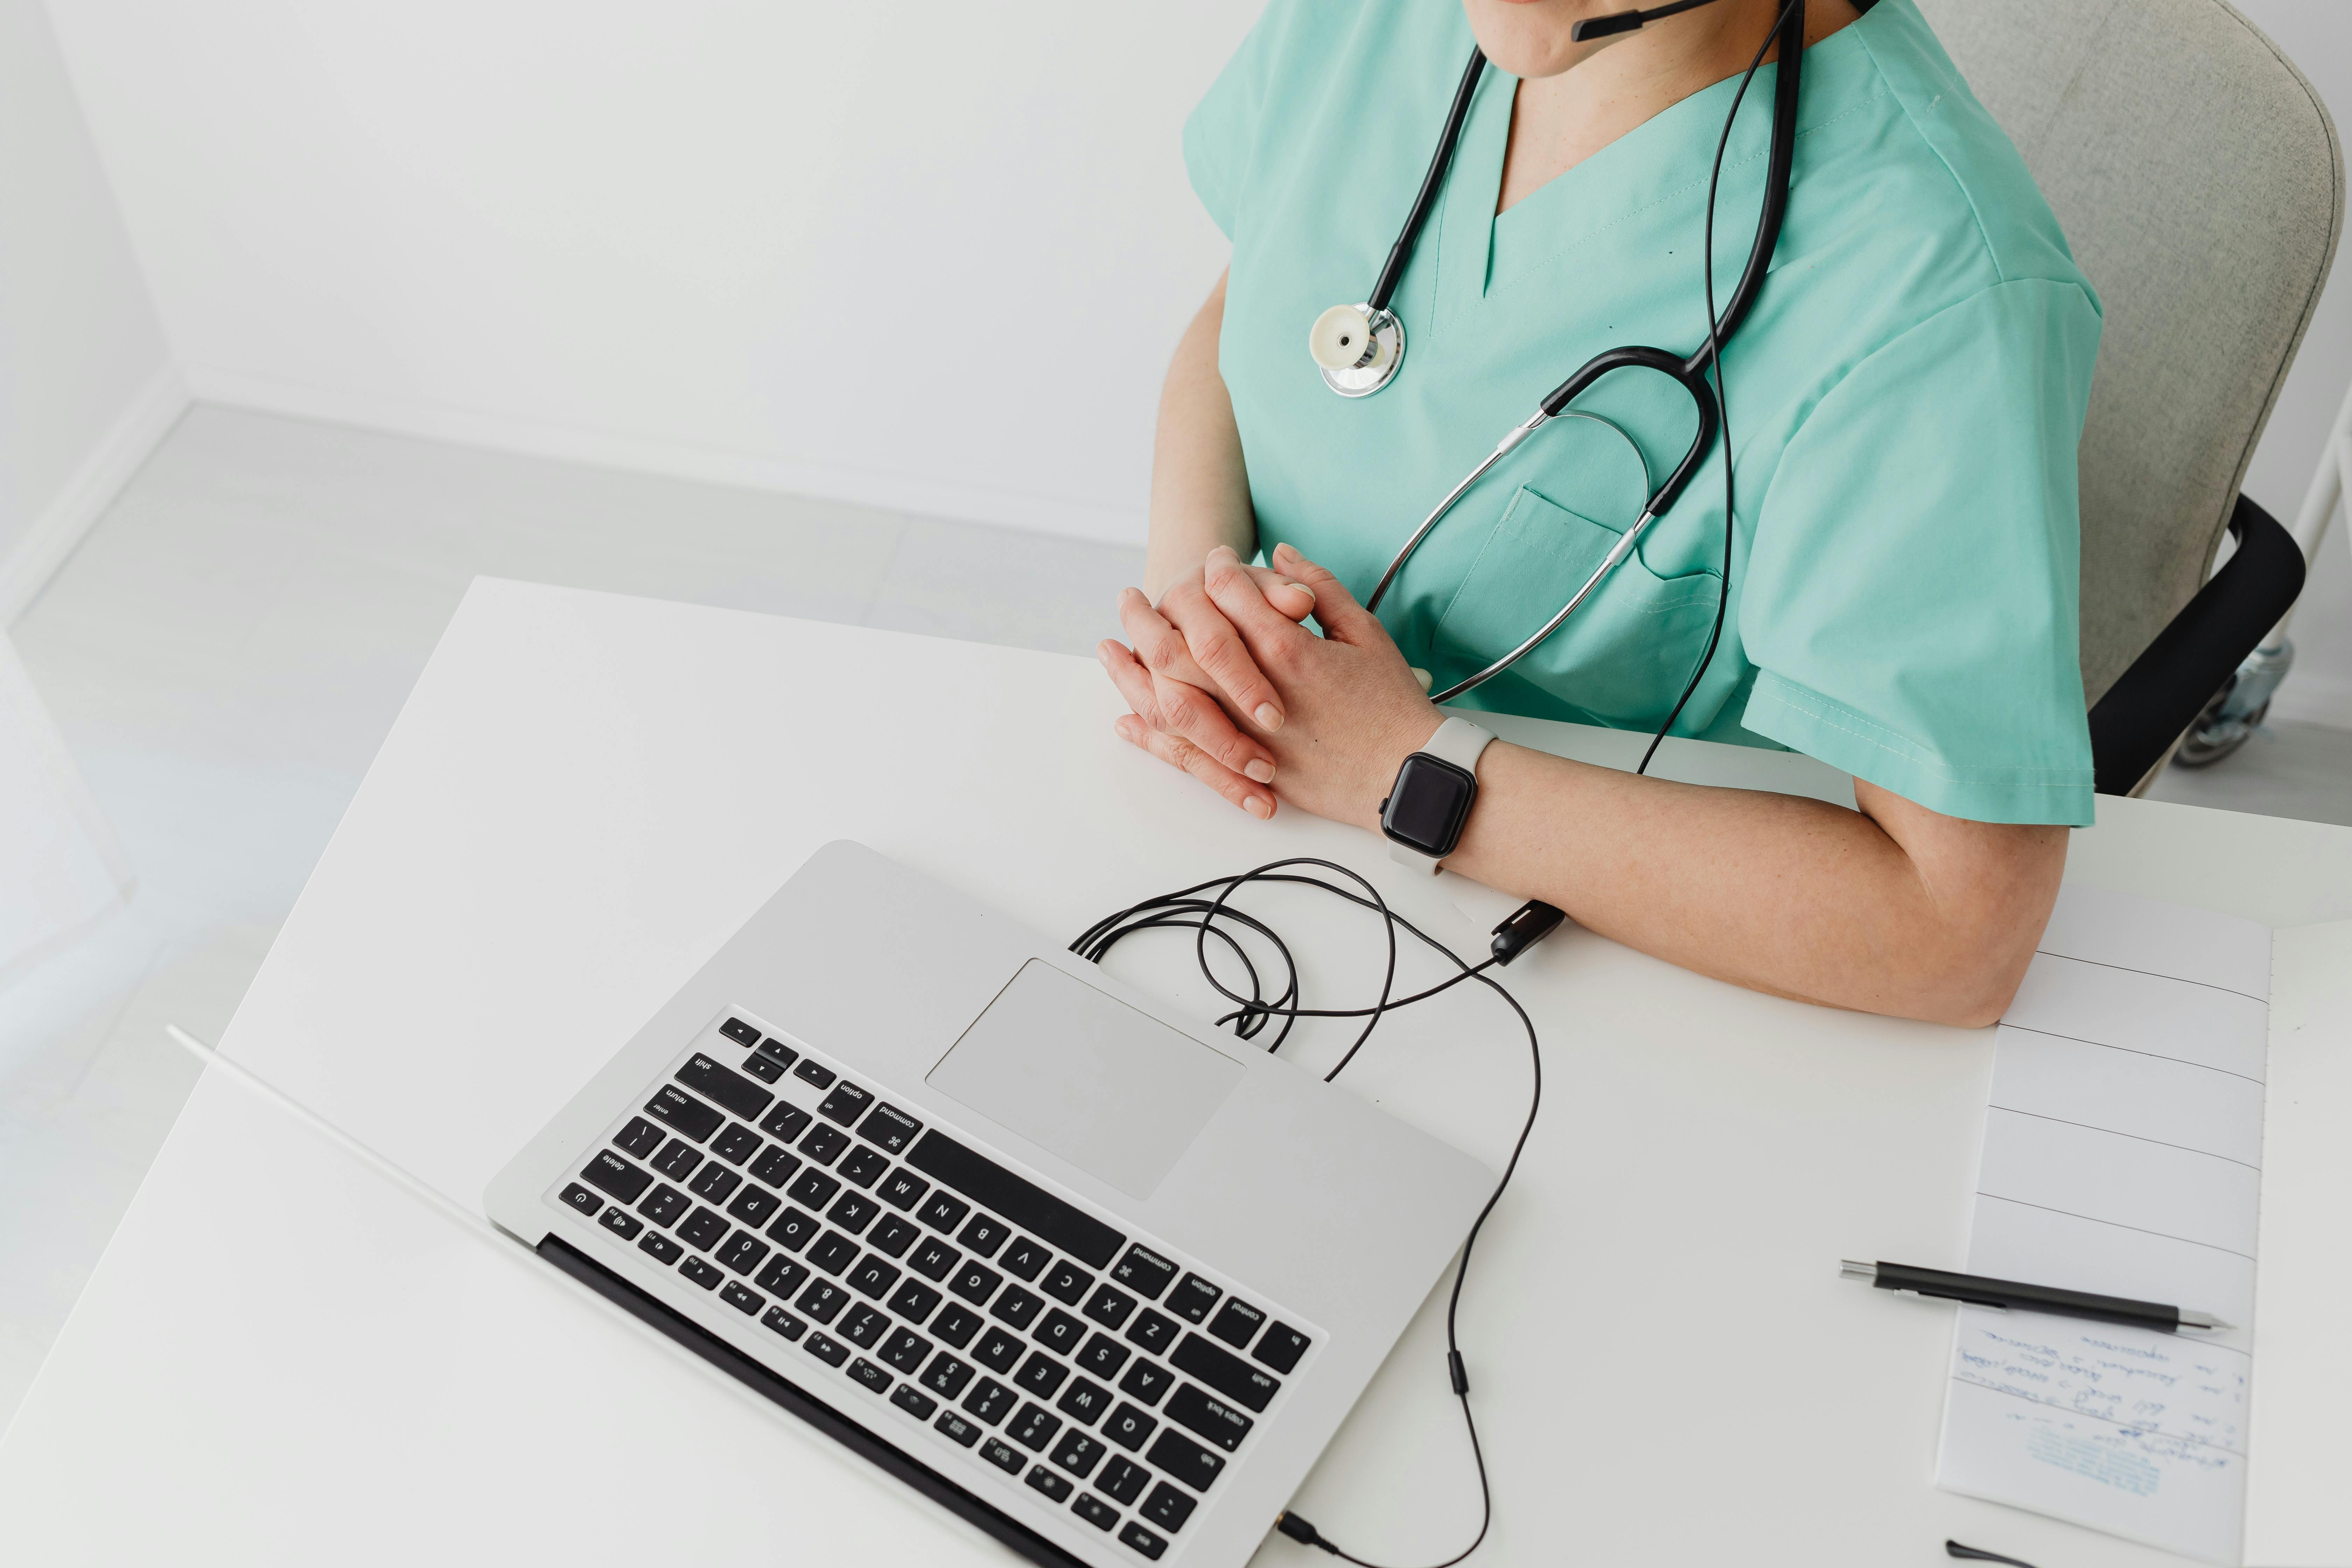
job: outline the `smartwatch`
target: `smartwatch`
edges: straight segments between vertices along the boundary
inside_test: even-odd
[[[1393,860],[1434,874],[1457,845],[1478,791],[1475,773],[1478,758],[1494,735],[1463,719],[1448,717],[1429,742],[1404,760],[1381,811],[1381,830],[1390,842]]]

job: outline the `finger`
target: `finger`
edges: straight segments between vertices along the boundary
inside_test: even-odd
[[[1125,646],[1108,639],[1098,645],[1097,657],[1119,693],[1133,711],[1147,726],[1157,727],[1159,723],[1158,705],[1150,675]]]
[[[1302,621],[1312,612],[1315,601],[1312,591],[1286,574],[1274,568],[1245,564],[1244,568],[1257,584],[1270,605],[1294,621]]]
[[[1273,661],[1286,657],[1312,636],[1293,620],[1273,609],[1253,578],[1242,569],[1230,552],[1213,552],[1204,564],[1203,583],[1211,599],[1244,638],[1253,658],[1260,667],[1275,667]]]
[[[1274,816],[1275,803],[1272,794],[1229,771],[1183,738],[1148,726],[1131,714],[1115,721],[1116,731],[1124,739],[1196,778],[1237,806],[1264,820]]]
[[[1222,766],[1262,784],[1274,779],[1276,763],[1270,752],[1241,731],[1218,701],[1218,682],[1195,662],[1185,637],[1132,588],[1121,599],[1122,620],[1135,642],[1135,656],[1152,678],[1150,706],[1136,709],[1156,729],[1181,735],[1209,752]],[[1251,663],[1248,672],[1263,682]]]
[[[1206,673],[1235,710],[1251,715],[1260,727],[1269,731],[1279,730],[1285,715],[1279,694],[1260,668],[1233,625],[1200,586],[1189,584],[1163,597],[1160,609],[1182,635],[1193,661]]]
[[[1308,587],[1316,597],[1315,616],[1328,635],[1354,645],[1370,639],[1383,642],[1391,641],[1384,626],[1357,602],[1342,583],[1331,573],[1286,545],[1277,547],[1278,567]]]

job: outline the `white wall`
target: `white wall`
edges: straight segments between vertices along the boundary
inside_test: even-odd
[[[1156,388],[1175,338],[1222,267],[1225,245],[1191,195],[1178,144],[1181,121],[1246,28],[1259,0],[1126,5],[1066,1],[417,0],[396,5],[332,5],[296,0],[50,0],[74,76],[184,368],[199,397],[570,457],[1119,540],[1140,540]]]
[[[2291,527],[2332,421],[2352,380],[2352,236],[2347,236],[2327,289],[2249,471],[2244,491]],[[2352,531],[2339,510],[2315,563],[2291,630],[2298,648],[2298,665],[2273,702],[2273,715],[2352,728]],[[2273,38],[2315,85],[2331,110],[2340,136],[2352,147],[2352,5],[2344,0],[2232,0],[2238,8]]]
[[[183,406],[169,369],[165,341],[71,89],[41,0],[0,0],[0,629],[11,621]]]

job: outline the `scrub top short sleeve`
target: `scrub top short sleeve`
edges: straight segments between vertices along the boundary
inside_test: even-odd
[[[1292,6],[1270,5],[1185,122],[1181,140],[1188,175],[1209,216],[1230,239],[1236,234],[1238,201],[1248,174],[1272,66],[1294,12]]]
[[[1739,615],[1741,643],[1759,673],[1744,712],[1744,726],[1939,812],[1987,821],[2088,823],[2079,736],[2084,700],[2077,663],[2078,502],[2074,456],[2087,404],[2098,321],[2086,294],[2070,284],[2025,279],[1994,285],[1916,325],[1853,367],[1806,417],[1780,458],[1756,531]]]

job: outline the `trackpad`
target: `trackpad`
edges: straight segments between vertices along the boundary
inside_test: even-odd
[[[1146,1199],[1244,1074],[1242,1065],[1088,984],[1033,958],[926,1077],[929,1085],[1137,1199]]]

